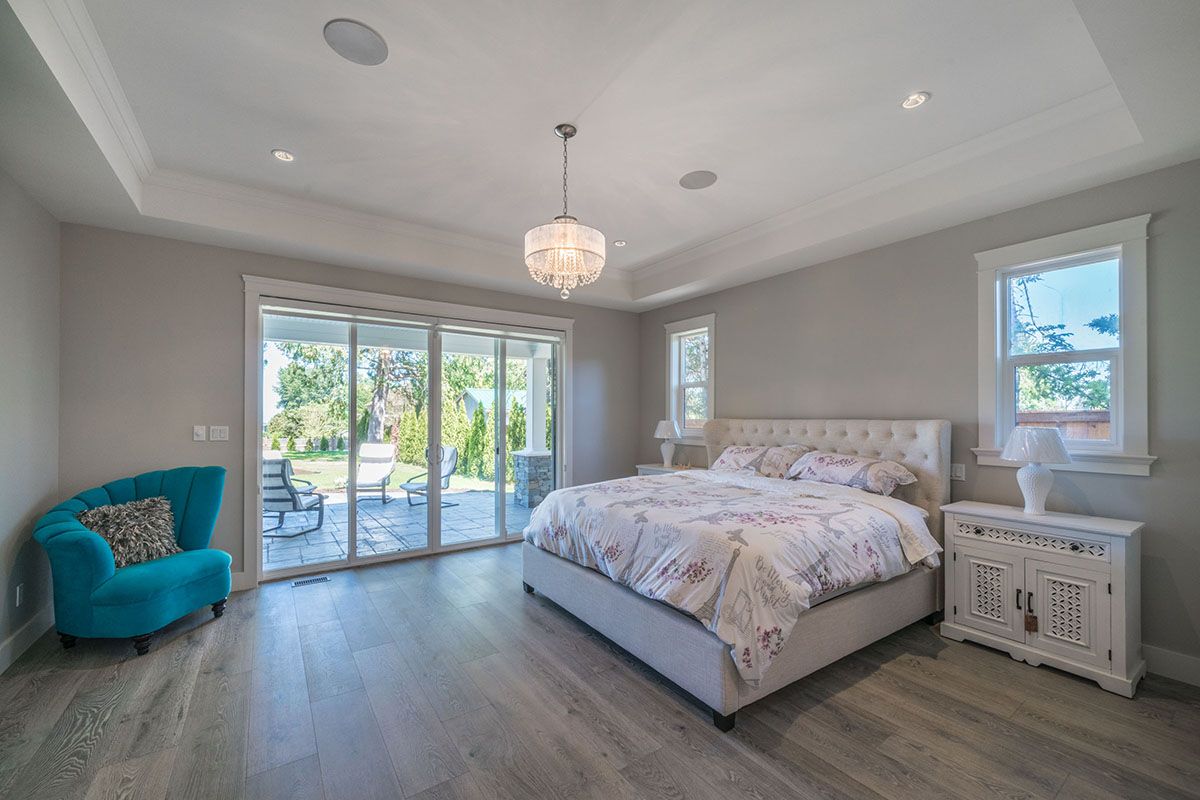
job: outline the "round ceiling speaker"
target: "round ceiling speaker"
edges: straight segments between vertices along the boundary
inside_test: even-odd
[[[683,188],[693,190],[704,189],[714,184],[717,179],[717,175],[711,171],[703,170],[698,170],[685,174],[680,178],[679,183]]]
[[[374,66],[382,63],[388,58],[388,48],[386,43],[376,31],[357,21],[346,19],[336,19],[327,23],[324,28],[324,38],[331,48],[342,57],[354,63],[367,66]]]

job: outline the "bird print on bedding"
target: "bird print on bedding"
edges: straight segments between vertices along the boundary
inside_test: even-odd
[[[523,535],[531,544],[599,572],[649,598],[660,601],[694,617],[727,644],[740,676],[756,684],[783,648],[799,615],[824,596],[902,575],[915,565],[938,566],[940,547],[927,529],[924,510],[900,500],[834,484],[766,478],[744,472],[694,472],[637,477],[553,491],[536,509]]]

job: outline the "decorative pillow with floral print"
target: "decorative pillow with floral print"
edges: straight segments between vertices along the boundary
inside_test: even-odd
[[[796,444],[768,448],[757,468],[758,472],[765,477],[774,478],[784,478],[792,465],[803,455],[813,449],[807,446]]]
[[[711,466],[709,470],[720,471],[738,471],[756,468],[769,448],[758,446],[730,446],[725,449]]]
[[[918,478],[898,462],[859,456],[826,452],[809,452],[799,458],[788,471],[787,478],[795,480],[808,480],[847,486],[886,496],[891,495],[896,487],[916,482]]]

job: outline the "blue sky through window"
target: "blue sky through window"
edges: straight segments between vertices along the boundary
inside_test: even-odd
[[[1099,332],[1087,327],[1087,323],[1097,318],[1119,313],[1119,263],[1116,258],[1098,262],[1037,273],[1041,279],[1019,286],[1019,277],[1009,278],[1010,314],[1015,313],[1027,322],[1026,295],[1037,326],[1065,324],[1064,333],[1072,334],[1068,340],[1075,350],[1116,347],[1119,343],[1119,337]],[[1015,345],[1011,351],[1014,355],[1025,352]]]

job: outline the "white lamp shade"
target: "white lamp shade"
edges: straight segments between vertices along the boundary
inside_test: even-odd
[[[1003,460],[1044,464],[1059,464],[1070,463],[1071,459],[1068,453],[1058,430],[1054,428],[1034,427],[1016,427],[1012,432],[1001,455]]]
[[[526,233],[524,245],[525,262],[532,278],[540,283],[567,291],[594,282],[599,278],[606,259],[605,237],[599,230],[578,223],[574,217],[563,215],[551,222],[531,229]]]
[[[673,422],[669,420],[660,420],[657,424],[653,438],[664,439],[678,438],[678,432]]]

